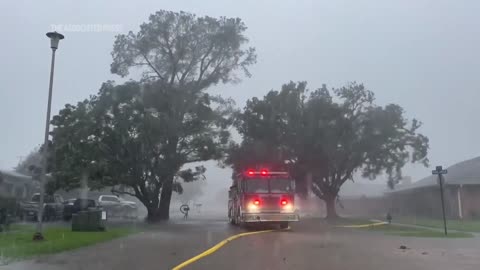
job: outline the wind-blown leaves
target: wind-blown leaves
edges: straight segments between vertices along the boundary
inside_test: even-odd
[[[255,49],[251,47],[245,48],[248,40],[243,34],[247,28],[239,18],[230,18],[222,17],[218,19],[206,16],[198,17],[193,14],[184,12],[174,12],[161,10],[150,16],[148,22],[141,25],[138,34],[131,32],[125,35],[117,35],[112,54],[113,60],[110,71],[123,77],[128,75],[131,68],[136,67],[142,71],[144,80],[158,80],[171,87],[184,87],[192,89],[204,89],[220,82],[224,83],[240,80],[235,71],[239,69],[243,71],[245,75],[251,76],[248,67],[256,62],[256,56]]]
[[[185,164],[219,158],[229,142],[229,134],[221,119],[228,116],[210,108],[211,100],[206,93],[190,104],[188,112],[177,119],[171,108],[164,106],[146,107],[145,103],[151,105],[153,95],[158,100],[172,104],[177,101],[178,96],[169,92],[158,91],[153,86],[135,82],[131,82],[117,86],[110,82],[104,84],[97,95],[74,106],[68,104],[52,121],[56,161],[55,174],[59,187],[70,189],[79,187],[82,183],[82,178],[86,178],[90,188],[100,188],[106,186],[122,185],[130,188],[126,193],[136,196],[148,207],[158,206],[159,194],[165,187],[166,183],[171,185],[173,191],[182,192],[180,182],[172,182],[174,178],[182,179],[186,182],[202,179],[205,168],[198,166],[194,170],[190,169],[181,170]]]
[[[182,178],[187,182],[201,178],[204,170],[198,167],[194,170],[185,170],[185,164],[213,159],[220,159],[230,142],[228,128],[233,122],[233,101],[210,95],[205,91],[211,86],[219,83],[238,82],[240,78],[239,71],[249,76],[248,67],[256,62],[255,48],[247,47],[249,41],[244,35],[246,25],[238,18],[222,18],[200,17],[184,12],[173,12],[161,10],[150,16],[148,22],[141,25],[138,32],[118,35],[113,45],[111,72],[124,77],[137,68],[143,74],[140,82],[131,81],[121,85],[115,85],[111,82],[105,83],[97,95],[74,106],[68,105],[52,120],[55,127],[53,133],[56,157],[56,174],[60,184],[67,188],[76,187],[86,176],[90,185],[97,187],[108,185],[123,185],[131,188],[123,192],[136,196],[147,208],[149,218],[168,219],[172,191],[182,192],[181,182],[173,180]]]
[[[326,201],[329,215],[335,215],[334,201],[342,185],[357,172],[372,179],[385,172],[389,177],[389,185],[393,186],[401,177],[401,170],[407,162],[418,162],[427,165],[428,138],[417,132],[421,124],[415,119],[410,122],[404,117],[404,111],[399,105],[391,104],[383,107],[374,104],[374,94],[361,84],[353,83],[338,89],[328,90],[325,86],[309,93],[305,82],[297,83],[290,82],[282,87],[281,91],[270,91],[263,99],[253,98],[247,102],[247,106],[239,116],[238,129],[243,138],[242,144],[232,146],[227,161],[237,170],[260,163],[279,165],[290,170],[296,178],[298,191],[306,192],[306,176],[311,177],[312,181],[311,191]]]

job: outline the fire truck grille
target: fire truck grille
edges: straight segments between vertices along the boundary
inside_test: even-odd
[[[280,211],[281,209],[280,205],[279,198],[271,197],[267,197],[262,199],[262,203],[261,208],[263,211]]]

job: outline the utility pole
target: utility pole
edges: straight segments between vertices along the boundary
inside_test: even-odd
[[[434,175],[438,175],[438,179],[440,187],[440,193],[442,209],[443,219],[444,227],[444,231],[446,237],[447,235],[447,228],[445,210],[444,196],[443,187],[443,180],[442,176],[443,174],[447,174],[449,172],[445,169],[444,171],[442,167],[443,166],[436,166],[436,170],[433,170],[432,173]]]
[[[42,224],[43,219],[44,201],[44,197],[46,180],[48,151],[49,141],[49,137],[50,119],[52,98],[53,86],[54,71],[55,57],[55,53],[58,48],[59,41],[65,37],[61,34],[56,32],[50,32],[45,35],[50,39],[52,52],[51,59],[51,64],[49,86],[47,109],[45,128],[43,149],[42,150],[42,162],[40,180],[40,197],[38,206],[36,231],[33,237],[33,241],[39,241],[44,240]]]

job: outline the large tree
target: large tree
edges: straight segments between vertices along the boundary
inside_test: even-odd
[[[149,220],[163,219],[168,218],[170,202],[172,191],[182,192],[181,180],[191,182],[203,177],[205,170],[204,166],[197,166],[192,169],[184,169],[184,165],[211,159],[218,159],[222,156],[223,150],[229,141],[229,133],[228,102],[219,103],[215,109],[210,108],[210,103],[223,100],[204,94],[194,102],[190,104],[190,108],[180,123],[170,117],[171,107],[180,101],[179,92],[161,91],[155,83],[150,84],[131,82],[117,86],[112,83],[104,83],[98,94],[74,106],[66,105],[52,121],[54,128],[52,133],[55,158],[54,171],[56,188],[72,189],[86,185],[93,190],[109,186],[115,187],[113,191],[120,194],[128,194],[136,197],[146,206]],[[169,104],[156,107],[146,106],[155,98]],[[173,128],[176,132],[174,137],[171,132]]]
[[[325,86],[310,93],[306,87],[306,83],[290,83],[283,86],[281,91],[270,91],[262,100],[255,98],[248,101],[246,108],[239,116],[238,128],[244,139],[241,145],[232,148],[229,161],[236,167],[242,167],[247,159],[259,162],[279,164],[289,169],[296,179],[300,194],[307,190],[307,178],[312,179],[310,188],[315,195],[324,200],[327,206],[327,217],[331,218],[336,217],[335,202],[341,187],[348,180],[352,180],[356,172],[371,179],[383,173],[388,174],[389,185],[393,186],[401,177],[401,169],[409,161],[427,164],[428,139],[417,131],[421,124],[416,120],[409,121],[405,118],[403,109],[395,104],[380,106],[374,104],[374,94],[361,84],[353,83],[341,88],[328,90]]]
[[[251,76],[247,68],[256,61],[255,49],[247,46],[248,40],[244,35],[246,27],[239,18],[224,18],[198,17],[189,13],[181,12],[159,11],[149,17],[149,21],[141,25],[139,31],[117,36],[113,46],[111,72],[126,77],[132,69],[143,74],[139,83],[132,82],[118,87],[108,83],[103,86],[98,95],[75,106],[68,105],[55,120],[54,143],[60,147],[56,153],[56,162],[71,163],[67,166],[59,165],[59,179],[67,180],[68,171],[61,168],[78,167],[77,177],[100,178],[99,185],[120,184],[132,187],[132,193],[146,205],[149,219],[168,219],[172,192],[179,189],[175,176],[194,181],[205,170],[202,166],[192,170],[181,170],[185,164],[219,157],[222,147],[228,140],[228,133],[230,102],[207,94],[206,89],[219,83],[238,82],[240,78],[239,70],[247,76]],[[81,152],[77,160],[68,156],[76,151]],[[75,139],[76,145],[67,139]],[[92,144],[85,144],[87,138]],[[87,152],[88,158],[82,157]]]
[[[219,19],[206,16],[200,17],[184,12],[174,12],[161,10],[151,15],[148,22],[141,25],[139,33],[130,32],[126,35],[118,35],[115,41],[112,56],[111,72],[123,77],[127,76],[131,68],[138,68],[142,73],[143,80],[161,81],[162,85],[174,89],[186,89],[192,92],[198,92],[220,82],[224,83],[240,81],[238,75],[235,71],[240,69],[249,77],[248,67],[256,62],[256,56],[254,47],[244,48],[248,41],[244,34],[247,26],[238,18],[229,18],[223,17]]]

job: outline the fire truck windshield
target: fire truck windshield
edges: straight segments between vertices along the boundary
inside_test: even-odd
[[[268,180],[264,179],[247,179],[249,180],[245,181],[245,192],[250,193],[268,193]]]
[[[291,180],[289,179],[271,179],[269,180],[270,188],[270,193],[288,193],[292,191]]]
[[[252,178],[254,179],[248,179],[245,183],[245,192],[250,193],[288,193],[293,191],[292,186],[291,180],[283,178],[258,179]]]

